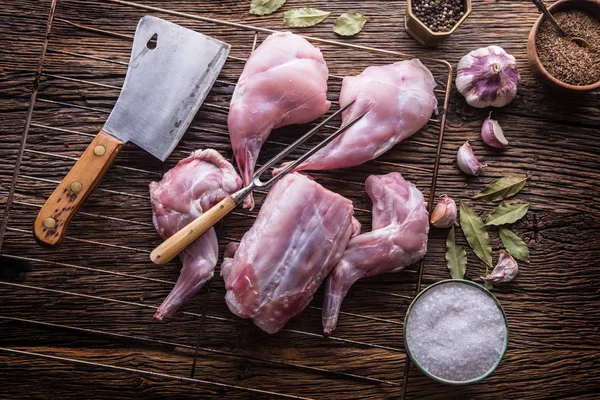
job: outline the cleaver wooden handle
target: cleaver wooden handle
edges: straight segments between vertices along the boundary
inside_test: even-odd
[[[124,143],[103,131],[100,131],[80,158],[43,205],[35,221],[33,230],[35,239],[44,247],[54,247],[59,245],[65,237],[67,228],[71,220],[98,184],[120,150]]]
[[[151,260],[156,264],[163,264],[167,263],[208,230],[235,208],[236,204],[232,197],[228,196],[174,234],[153,250],[150,256]]]

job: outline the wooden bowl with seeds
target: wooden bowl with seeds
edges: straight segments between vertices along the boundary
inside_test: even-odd
[[[542,15],[536,22],[530,32],[528,40],[527,52],[528,60],[533,72],[538,79],[552,89],[565,94],[583,94],[600,88],[600,0],[560,0],[549,7],[549,10],[568,35],[582,38],[591,44],[591,48],[583,48],[572,42],[560,37],[552,28],[550,22]]]
[[[471,12],[471,0],[408,0],[405,18],[405,29],[407,33],[425,47],[434,47],[440,44],[458,28]]]

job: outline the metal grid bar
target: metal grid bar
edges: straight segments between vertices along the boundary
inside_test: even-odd
[[[38,101],[46,103],[75,108],[107,114],[111,111],[109,110],[84,106],[71,103],[39,98]],[[119,86],[110,85],[53,74],[43,73],[44,76],[48,76],[57,79],[65,80],[87,84],[92,86],[107,87],[121,90]],[[374,159],[371,163],[378,165],[389,165],[409,169],[417,170],[430,173],[432,170],[427,169],[406,164],[387,162]],[[229,107],[213,104],[205,101],[202,106],[220,110],[229,113]],[[275,141],[271,139],[266,139],[265,144],[274,144],[282,146],[287,146],[287,144]],[[414,141],[414,142],[427,147],[438,148],[435,145],[428,143]],[[338,127],[326,124],[322,127],[337,131]],[[302,145],[297,148],[304,151],[308,151],[311,147],[307,145]],[[228,82],[220,80],[221,82],[235,87],[235,82]],[[75,133],[93,137],[94,135],[71,131],[70,133]],[[304,124],[309,127],[318,125],[314,122]],[[435,118],[428,120],[433,123],[441,122]],[[61,128],[46,127],[50,129],[59,129]],[[337,104],[334,100],[332,103]]]
[[[53,0],[47,24],[47,34],[45,39],[32,94],[18,160],[16,164],[0,233],[0,255],[6,231],[29,234],[30,232],[8,226],[9,211],[12,204],[41,207],[34,204],[14,200],[16,182],[19,177],[52,183],[56,181],[19,174],[22,155],[26,152],[32,154],[63,158],[75,161],[78,158],[37,151],[25,148],[26,140],[30,126],[88,136],[94,136],[88,134],[31,122],[31,118],[36,101],[37,89],[43,76],[113,89],[121,89],[117,86],[78,79],[54,74],[42,73],[42,69],[46,52],[85,58],[126,66],[125,62],[67,51],[47,49],[48,39],[57,2]],[[200,328],[196,346],[177,344],[177,346],[196,349],[190,378],[134,369],[70,359],[4,348],[0,350],[16,354],[47,358],[58,361],[126,371],[140,374],[157,376],[189,382],[226,387],[254,393],[290,398],[305,398],[286,394],[204,380],[193,379],[195,365],[199,350],[232,356],[236,355],[219,350],[203,348],[199,346],[205,319],[216,319],[235,324],[236,320],[207,315],[206,311],[210,292],[215,290],[206,285],[206,294],[202,314],[182,312],[200,318]],[[436,89],[437,93],[443,94],[443,104],[439,120],[432,119],[431,122],[439,122],[440,126],[435,163],[433,170],[407,165],[378,161],[387,165],[418,170],[433,174],[429,196],[428,209],[431,213],[435,192],[441,147],[446,120],[446,112],[451,85],[452,68],[446,61],[422,58],[440,64],[447,70],[448,78],[443,89]],[[267,29],[248,26],[185,13],[118,0],[108,0],[109,2],[141,9],[250,30],[254,32],[252,49],[256,47],[259,32],[270,33],[275,31]],[[18,322],[44,325],[50,327],[76,330],[90,334],[96,334],[111,337],[120,337],[131,340],[140,340],[165,345],[174,344],[151,339],[141,338],[113,333],[22,319]],[[98,300],[156,309],[154,306],[45,288],[6,282],[0,284],[36,290],[53,292],[69,296],[80,296]],[[393,382],[347,373],[270,360],[259,360],[258,361],[305,369],[379,383],[399,385]],[[305,37],[310,40],[345,47],[407,57],[408,55],[402,53],[337,42],[325,39]],[[149,280],[171,284],[169,281],[62,263],[55,264],[97,272]],[[104,113],[111,112],[104,109],[89,107],[46,99],[37,99],[37,101],[68,107],[75,107],[88,111]],[[128,39],[133,37],[77,24],[57,17],[56,20],[81,29],[93,30],[100,34],[107,34]],[[399,349],[341,338],[333,337],[329,340],[338,341],[397,352],[403,352]],[[400,322],[358,314],[341,312],[350,316],[394,324],[403,325]],[[406,359],[402,387],[402,398],[405,397],[410,359]],[[389,295],[411,300],[410,296],[363,288],[362,290],[384,295]],[[119,222],[144,223],[88,213],[80,213],[92,217],[111,219]],[[92,241],[85,242],[97,245],[121,247],[136,251],[147,252],[147,250],[133,248]],[[419,292],[425,260],[422,260],[418,269],[417,292]],[[162,175],[157,172],[117,165],[116,167],[138,172]],[[321,335],[285,328],[287,332],[321,338]],[[26,259],[30,261],[55,263],[51,261],[3,254],[4,257]],[[149,199],[149,197],[104,189],[106,192]],[[206,106],[227,112],[229,108],[205,102]],[[231,85],[235,83],[219,80],[218,83]],[[270,140],[272,144],[283,145],[285,144]],[[229,57],[238,61],[246,61],[241,58]],[[428,143],[420,143],[426,146],[435,146]],[[341,76],[329,75],[342,80]],[[371,210],[358,210],[369,213]],[[74,240],[85,241],[82,239],[70,238]],[[321,310],[312,305],[312,309]],[[15,321],[20,319],[7,317]],[[247,356],[240,356],[244,358],[252,358]]]
[[[307,400],[312,400],[311,398],[284,394],[276,392],[246,387],[228,384],[212,381],[193,378],[186,378],[181,376],[154,372],[102,363],[93,362],[70,358],[54,356],[45,354],[0,347],[0,351],[15,355],[22,355],[46,359],[63,363],[68,363],[77,365],[131,373],[145,376],[149,376],[176,380],[190,383],[214,386],[224,388],[238,390],[251,393],[273,396],[280,398]]]
[[[82,109],[88,111],[97,112],[105,114],[109,114],[111,110],[90,107],[64,102],[40,98],[38,98],[37,101],[45,103],[74,108]],[[385,165],[431,173],[434,171],[429,169],[405,164],[388,162],[375,159],[370,161],[375,165]],[[219,109],[224,111],[229,112],[229,108],[205,102],[202,107],[207,107],[215,109]],[[268,139],[264,141],[267,144],[274,144],[282,146],[287,146],[287,144]],[[296,149],[304,151],[308,150],[312,147],[305,145],[301,145]],[[339,128],[331,125],[325,125],[322,127],[334,130]],[[430,144],[420,142],[419,144],[429,147],[434,147]],[[317,125],[315,123],[304,124],[308,127]],[[93,136],[95,135],[80,133],[78,131],[78,134]],[[431,118],[430,122],[440,122]],[[60,128],[47,127],[50,129],[58,129]],[[61,156],[48,153],[50,155],[61,157]],[[78,160],[78,158],[73,157],[74,160]],[[257,163],[257,168],[261,165]],[[152,171],[143,171],[147,173]],[[41,124],[36,124],[34,125],[38,126]],[[318,132],[315,136],[319,136]]]
[[[39,86],[48,43],[56,8],[57,0],[52,0],[48,17],[44,39],[42,43],[42,48],[33,84],[33,90],[30,97],[27,115],[24,130],[20,144],[18,157],[14,168],[12,180],[4,212],[2,225],[0,227],[0,255],[1,252],[11,205],[12,199],[14,195],[16,183],[19,175],[23,152],[26,144],[27,135],[31,124],[31,119],[35,105]]]
[[[0,285],[2,285],[31,290],[68,296],[101,301],[108,303],[112,303],[133,306],[139,308],[144,308],[156,310],[158,307],[152,305],[122,300],[99,296],[85,294],[62,290],[52,289],[36,286],[21,284],[12,282],[0,281]],[[389,351],[403,353],[402,349],[385,346],[359,341],[331,336],[326,340],[352,344],[368,348],[375,348]],[[242,324],[246,322],[241,319],[234,319],[184,311],[178,311],[184,315],[199,317],[205,315],[206,319],[210,319],[235,324]],[[284,332],[292,333],[307,337],[323,338],[322,335],[294,329],[284,328],[279,331]]]
[[[382,380],[344,372],[330,370],[322,368],[312,367],[299,364],[280,361],[266,360],[262,358],[236,354],[232,352],[199,346],[199,343],[195,346],[179,343],[142,337],[86,328],[76,327],[27,319],[0,315],[0,320],[12,321],[31,325],[81,333],[96,336],[104,336],[124,340],[147,343],[148,344],[191,349],[196,351],[194,358],[196,358],[199,351],[209,353],[222,355],[230,357],[242,358],[267,364],[273,364],[324,374],[345,378],[357,379],[372,383],[383,384],[391,386],[400,386],[400,383]]]

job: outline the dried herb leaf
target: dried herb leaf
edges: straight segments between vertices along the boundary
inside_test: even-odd
[[[493,291],[493,284],[491,282],[487,281],[485,281],[483,287],[484,285],[484,288],[491,291],[492,289]]]
[[[499,235],[503,245],[507,252],[517,259],[523,261],[528,262],[530,261],[529,250],[527,245],[514,233],[508,229],[500,226],[499,231]]]
[[[447,262],[447,266],[453,279],[463,279],[466,271],[467,259],[465,248],[461,246],[456,246],[455,241],[455,229],[453,225],[447,237],[446,246],[447,250],[445,256]]]
[[[337,34],[343,36],[351,36],[355,35],[361,31],[367,21],[367,19],[363,14],[352,12],[341,14],[337,19],[334,24],[333,31]]]
[[[287,26],[292,27],[308,27],[313,26],[321,22],[327,18],[331,13],[320,10],[313,8],[302,8],[286,11],[284,14],[284,22]]]
[[[492,252],[490,238],[483,222],[479,215],[461,200],[460,203],[460,224],[469,245],[480,259],[488,266],[492,267]]]
[[[515,195],[523,188],[527,180],[527,176],[508,176],[496,180],[487,185],[483,190],[474,197],[476,199],[484,199],[490,201],[500,201]]]
[[[494,209],[487,219],[485,223],[486,226],[492,225],[493,226],[497,226],[514,223],[520,219],[525,215],[529,208],[529,203],[520,201],[514,201],[516,202],[503,203]]]
[[[252,0],[250,8],[250,13],[256,15],[266,15],[271,14],[276,11],[280,8],[285,4],[286,0]]]

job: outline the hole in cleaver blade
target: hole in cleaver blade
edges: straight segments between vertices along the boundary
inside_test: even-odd
[[[149,50],[153,50],[156,48],[157,44],[157,34],[155,33],[148,41],[146,44],[146,46]]]

